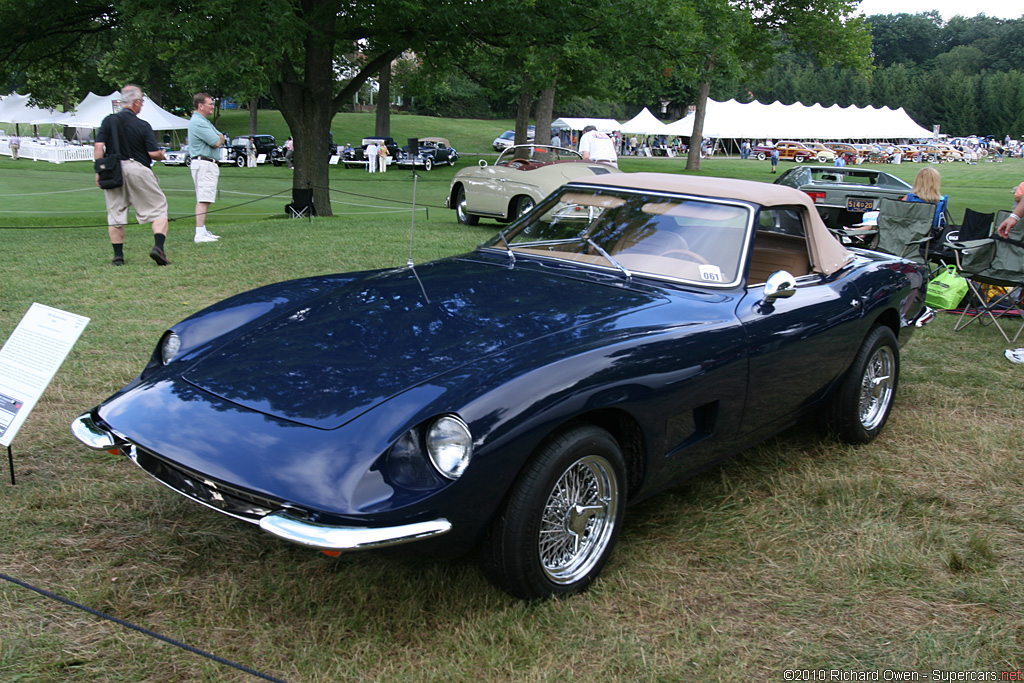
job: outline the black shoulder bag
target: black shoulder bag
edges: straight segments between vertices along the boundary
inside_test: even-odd
[[[111,127],[115,153],[111,156],[109,145],[107,149],[108,156],[94,160],[94,168],[99,177],[99,186],[104,190],[117,188],[123,185],[120,148],[118,132],[122,127],[121,117],[114,114],[116,121]]]

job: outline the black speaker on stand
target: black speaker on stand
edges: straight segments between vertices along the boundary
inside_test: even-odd
[[[407,144],[409,152],[411,158],[415,158],[419,152],[419,138],[407,138]]]

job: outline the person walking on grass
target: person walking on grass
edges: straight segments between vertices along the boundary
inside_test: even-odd
[[[196,224],[194,242],[199,243],[216,242],[220,237],[209,232],[205,226],[206,218],[210,204],[215,202],[218,190],[219,166],[216,159],[225,141],[224,135],[218,132],[207,119],[214,111],[215,101],[208,93],[200,92],[193,96],[194,110],[189,122],[188,135],[191,174],[194,182],[197,202],[195,209]]]
[[[108,230],[114,254],[112,265],[121,266],[125,263],[123,249],[128,206],[134,207],[138,224],[152,223],[154,244],[149,256],[160,266],[171,264],[164,251],[168,227],[168,216],[167,200],[151,167],[153,161],[164,160],[164,152],[157,144],[152,127],[137,116],[144,103],[144,96],[139,86],[128,84],[122,88],[120,95],[121,110],[104,118],[98,131],[94,145],[94,158],[99,159],[116,154],[120,156],[123,183],[120,187],[104,190],[108,222]],[[99,187],[99,174],[95,180]]]

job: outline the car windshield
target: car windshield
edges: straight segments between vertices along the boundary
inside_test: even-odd
[[[559,161],[577,161],[582,160],[582,156],[576,151],[545,145],[537,145],[530,144],[509,147],[502,151],[495,163],[496,166],[504,166],[516,162],[549,163]]]
[[[575,187],[564,187],[484,247],[507,248],[513,254],[529,254],[620,270],[628,275],[639,274],[659,276],[705,285],[732,285],[739,281],[744,253],[753,220],[754,208],[746,204],[607,188]]]

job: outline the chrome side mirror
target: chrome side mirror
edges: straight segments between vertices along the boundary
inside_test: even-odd
[[[780,270],[772,273],[767,279],[764,285],[764,303],[771,303],[778,299],[791,297],[796,291],[796,285],[794,276],[785,270]]]
[[[488,163],[485,159],[481,159],[479,160],[478,161],[478,166],[482,168],[487,167]]]

